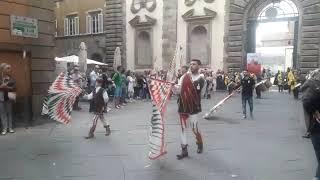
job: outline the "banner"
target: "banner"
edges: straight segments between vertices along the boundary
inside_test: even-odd
[[[262,73],[261,72],[262,66],[260,60],[260,54],[256,53],[247,53],[247,71],[251,73],[258,74]]]

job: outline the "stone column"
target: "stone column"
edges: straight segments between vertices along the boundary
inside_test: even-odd
[[[116,47],[120,47],[122,54],[122,64],[125,66],[124,62],[125,58],[125,45],[124,41],[125,41],[124,35],[125,29],[125,20],[124,22],[125,16],[125,5],[126,1],[124,0],[106,0],[106,5],[104,22],[104,26],[106,34],[106,59],[103,61],[106,63],[112,64],[114,59],[114,54]]]
[[[162,46],[163,50],[162,54],[163,64],[163,69],[168,69],[171,61],[174,55],[176,47],[177,35],[177,19],[178,1],[176,0],[164,0],[163,3],[163,34],[162,36],[163,40],[163,44]]]

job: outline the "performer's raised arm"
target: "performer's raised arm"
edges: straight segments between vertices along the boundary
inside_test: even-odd
[[[183,76],[178,80],[178,84],[175,84],[173,87],[173,93],[176,94],[180,94],[181,90],[181,85],[183,77]]]
[[[93,99],[93,92],[89,93],[91,94],[87,94],[83,96],[84,99],[91,100]]]

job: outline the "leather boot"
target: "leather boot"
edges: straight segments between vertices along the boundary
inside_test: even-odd
[[[85,137],[85,139],[90,139],[94,138],[94,135],[93,131],[94,133],[94,128],[92,127],[89,132],[88,136]]]
[[[103,127],[106,129],[106,134],[104,135],[109,136],[111,133],[110,126],[108,125]]]
[[[86,139],[90,139],[94,138],[94,134],[90,132],[89,131],[89,135],[84,138]]]
[[[203,152],[203,143],[201,142],[202,143],[197,143],[198,149],[197,148],[197,153],[200,154]]]
[[[193,130],[194,133],[196,137],[196,143],[198,148],[197,149],[197,153],[200,154],[203,152],[203,142],[202,137],[199,131],[197,130],[198,131]]]
[[[188,153],[187,146],[189,145],[181,145],[182,150],[180,155],[177,155],[177,159],[180,160],[186,157],[188,157]]]

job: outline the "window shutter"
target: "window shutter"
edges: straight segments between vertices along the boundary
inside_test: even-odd
[[[64,21],[64,35],[67,36],[69,35],[69,23],[68,18],[65,18]]]
[[[92,30],[92,24],[91,26],[92,21],[91,20],[91,16],[89,15],[87,15],[86,20],[86,32],[87,34],[91,34],[92,33],[91,28]]]
[[[79,17],[75,17],[75,35],[79,35]]]
[[[104,14],[100,13],[98,15],[98,27],[99,25],[98,29],[99,27],[98,31],[99,33],[103,33],[103,15]]]

